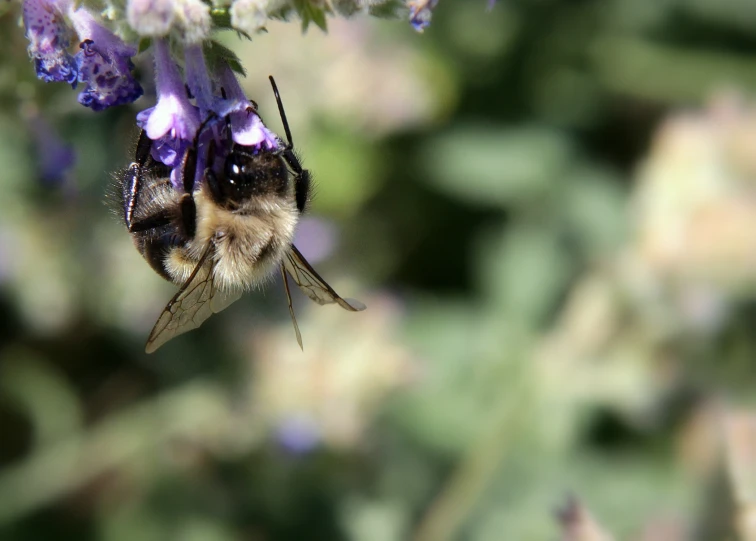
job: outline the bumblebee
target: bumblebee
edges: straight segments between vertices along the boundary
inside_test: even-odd
[[[277,271],[281,272],[291,317],[298,343],[302,348],[302,340],[293,309],[288,279],[289,275],[309,298],[321,305],[334,303],[349,311],[360,311],[366,307],[358,301],[340,297],[310,265],[292,242],[299,216],[305,211],[311,195],[311,173],[302,167],[294,151],[290,129],[275,81],[269,77],[288,142],[274,149],[241,146],[231,141],[230,122],[225,125],[228,147],[224,156],[216,156],[216,141],[210,137],[204,162],[198,154],[202,147],[199,143],[210,118],[202,123],[180,166],[182,191],[175,188],[170,179],[171,169],[151,157],[152,142],[144,131],[140,134],[133,162],[118,179],[117,191],[122,197],[123,219],[137,249],[154,270],[165,279],[180,286],[155,323],[146,344],[146,352],[152,353],[172,338],[198,327],[211,315],[222,310],[239,298],[243,292],[261,284]],[[197,175],[198,161],[204,172]]]

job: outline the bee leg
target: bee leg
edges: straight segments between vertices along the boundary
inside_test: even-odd
[[[214,112],[205,120],[198,130],[195,136],[193,146],[188,149],[181,167],[184,192],[180,200],[180,207],[181,221],[185,234],[188,239],[194,238],[196,231],[196,204],[193,197],[194,188],[196,183],[197,155],[200,134],[205,124],[214,118]],[[212,173],[211,167],[215,159],[215,140],[211,139],[208,145],[208,148],[205,165],[205,176]]]
[[[132,232],[133,220],[133,215],[137,204],[141,182],[141,168],[137,163],[132,163],[124,174],[123,186],[123,201],[124,221],[129,231]]]
[[[182,160],[181,169],[182,180],[184,192],[188,194],[193,193],[196,180],[197,158],[197,150],[199,147],[199,140],[204,128],[212,119],[216,118],[216,114],[211,112],[205,120],[201,124],[194,137],[193,143],[188,149]],[[211,139],[208,150],[206,165],[211,166],[215,158],[215,140]]]
[[[184,192],[181,196],[179,203],[180,222],[183,227],[183,231],[188,239],[192,239],[196,231],[196,205],[192,195],[194,188],[196,174],[197,160],[197,154],[195,148],[189,148],[183,158],[181,166],[181,176]]]
[[[133,219],[134,211],[137,206],[143,183],[143,175],[144,167],[150,157],[150,153],[152,146],[152,141],[147,135],[145,130],[141,130],[135,153],[135,161],[131,163],[124,175],[123,190],[124,214],[124,220],[130,232],[152,228],[141,225],[141,229],[135,229],[135,225]]]
[[[190,147],[187,151],[182,160],[181,169],[181,178],[185,194],[191,194],[194,189],[195,178],[196,174],[197,157],[196,148]]]
[[[205,172],[204,177],[208,187],[210,190],[213,198],[217,201],[223,199],[220,186],[217,177],[213,171],[208,168]]]
[[[148,136],[145,130],[142,130],[138,141],[135,153],[135,161],[141,168],[145,165],[150,155],[152,147],[152,140]]]
[[[180,200],[180,205],[181,221],[183,226],[184,232],[188,239],[193,239],[196,232],[196,204],[191,194],[184,194]]]

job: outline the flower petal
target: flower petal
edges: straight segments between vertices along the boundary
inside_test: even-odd
[[[81,104],[96,111],[100,111],[110,107],[133,102],[143,94],[142,88],[131,74],[132,63],[129,56],[116,55],[115,51],[106,52],[100,49],[93,40],[85,39],[80,45],[81,50],[76,56],[79,74],[79,81],[87,85],[84,91],[80,93],[78,100]]]
[[[76,31],[82,41],[76,58],[79,74],[79,81],[88,85],[78,98],[80,103],[97,111],[113,106],[133,102],[143,94],[142,88],[132,75],[133,64],[130,58],[136,54],[136,49],[129,46],[95,19],[93,15],[83,8],[68,11]]]
[[[410,11],[410,23],[416,31],[421,32],[430,25],[432,14],[432,10],[437,6],[438,0],[411,0],[408,4]]]
[[[26,31],[26,36],[30,43],[28,49],[30,56],[34,59],[35,69],[38,77],[46,82],[65,82],[75,87],[78,79],[77,65],[73,56],[68,53],[72,32],[66,23],[61,10],[57,4],[49,0],[25,0],[23,6],[23,18]]]
[[[140,112],[137,116],[137,122],[146,132],[149,138],[153,140],[152,155],[154,159],[172,167],[180,162],[187,148],[193,141],[199,126],[199,113],[197,107],[191,104],[186,94],[186,90],[177,67],[171,58],[167,42],[163,39],[157,39],[155,43],[155,63],[156,67],[158,102],[156,106]]]
[[[264,147],[268,149],[273,149],[279,147],[279,140],[277,136],[265,126],[259,116],[251,111],[246,112],[231,113],[231,122],[232,138],[235,143],[245,146],[249,146]]]

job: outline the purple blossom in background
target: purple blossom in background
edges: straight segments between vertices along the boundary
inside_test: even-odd
[[[26,0],[23,5],[23,19],[26,30],[26,36],[30,43],[28,49],[30,56],[34,59],[35,69],[38,77],[46,82],[65,82],[75,87],[78,80],[78,68],[73,56],[68,51],[73,33],[66,23],[63,13],[67,8],[67,3],[48,0]]]
[[[76,158],[73,148],[62,140],[53,128],[43,117],[36,115],[30,119],[29,124],[37,154],[36,164],[41,181],[46,184],[55,185],[60,184],[64,179],[69,169],[74,165]]]
[[[407,3],[410,10],[410,23],[416,31],[421,32],[430,25],[432,14],[432,10],[438,5],[438,0],[411,0]]]
[[[147,132],[148,137],[154,141],[152,152],[153,158],[173,168],[179,164],[187,148],[192,142],[200,124],[199,110],[189,102],[184,83],[177,66],[171,58],[167,41],[158,38],[155,42],[155,65],[158,100],[157,105],[140,112],[137,116],[137,124]]]
[[[132,75],[133,63],[131,59],[136,53],[136,49],[126,44],[108,29],[103,26],[83,7],[71,13],[71,18],[75,29],[81,40],[80,46],[81,50],[76,56],[79,74],[79,81],[86,84],[85,90],[81,92],[78,98],[79,103],[96,111],[100,111],[110,107],[133,102],[143,94],[142,88]]]
[[[328,258],[335,248],[338,242],[338,232],[336,226],[331,222],[320,218],[309,216],[303,216],[300,220],[298,224],[294,239],[294,243],[310,263],[315,264]]]
[[[320,441],[320,435],[317,424],[307,417],[303,416],[290,416],[281,422],[277,428],[276,433],[276,441],[287,451],[296,455],[302,455],[313,451],[318,445]]]

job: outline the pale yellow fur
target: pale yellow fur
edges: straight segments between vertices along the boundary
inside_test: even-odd
[[[211,255],[214,268],[215,287],[222,291],[246,290],[262,283],[275,271],[291,245],[299,213],[292,197],[284,198],[271,195],[252,198],[238,211],[230,211],[219,208],[210,198],[204,187],[194,195],[197,212],[196,233],[195,238],[188,247],[172,250],[166,261],[166,268],[176,284],[183,284],[188,279],[209,243],[215,243],[215,250]],[[270,244],[269,252],[261,259],[261,251]]]

